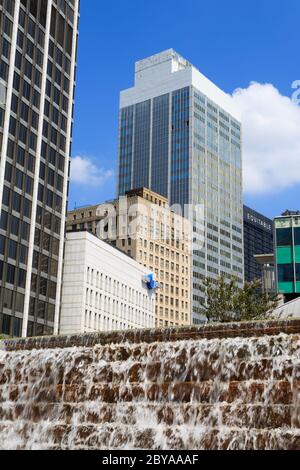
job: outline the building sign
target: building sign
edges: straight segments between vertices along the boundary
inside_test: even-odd
[[[268,222],[267,221],[257,217],[257,216],[248,212],[247,215],[247,220],[267,230],[272,232],[272,225]]]

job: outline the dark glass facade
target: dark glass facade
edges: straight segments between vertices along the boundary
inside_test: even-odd
[[[254,257],[255,255],[266,254],[271,254],[274,252],[273,235],[273,221],[261,214],[253,210],[248,207],[244,206],[244,249],[245,271],[245,281],[250,282],[255,279],[262,279],[262,266],[258,264]]]
[[[189,150],[190,122],[190,89],[188,87],[172,93],[172,135],[171,139],[172,143],[171,162],[171,175],[170,201],[171,205],[176,204],[184,205],[189,203],[189,180],[191,176],[189,169],[190,154]]]
[[[146,187],[166,197],[170,196],[170,204],[189,204],[189,155],[190,133],[190,87],[186,88],[167,94],[121,109],[120,113],[119,150],[119,166],[118,191],[119,195],[124,195],[129,189]],[[170,126],[172,134],[170,138]]]
[[[134,116],[134,106],[121,109],[120,116],[119,143],[119,164],[118,168],[119,174],[120,193],[123,195],[131,189],[132,169],[133,147]]]
[[[150,136],[151,130],[150,126],[151,122],[151,101],[150,100],[137,104],[135,107],[135,121],[134,142],[133,165],[133,187],[136,188],[149,187],[150,149]]]
[[[1,138],[1,192],[0,196],[1,212],[1,239],[4,246],[0,255],[1,268],[0,295],[0,332],[15,336],[27,336],[50,334],[57,332],[62,261],[71,138],[71,128],[73,113],[73,95],[75,82],[77,29],[78,23],[78,1],[24,0],[14,2],[6,0],[0,5],[1,21],[1,63],[4,55],[7,71],[3,78],[6,82],[6,99],[3,122],[7,127],[7,140]],[[10,41],[10,54],[6,52]],[[4,27],[5,22],[12,25]]]
[[[154,98],[153,102],[152,147],[151,178],[151,185],[153,191],[166,197],[168,197],[168,187],[169,167],[168,163],[169,147],[169,133],[170,111],[170,99],[169,94]]]

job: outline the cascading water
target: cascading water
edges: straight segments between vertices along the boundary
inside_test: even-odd
[[[2,343],[0,349],[0,449],[251,449],[300,449],[300,323],[297,333],[271,333],[257,337],[254,331],[243,339],[236,330],[233,338],[195,338],[195,328],[182,335],[183,329],[170,341],[143,341],[143,332],[135,342],[130,335],[112,344],[94,340],[94,344],[87,345],[77,337],[78,346],[55,347],[55,340],[49,338],[50,350],[45,339],[41,349],[38,340],[27,349],[26,343]]]

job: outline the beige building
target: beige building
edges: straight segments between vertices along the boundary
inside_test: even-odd
[[[126,253],[153,272],[161,286],[156,292],[156,325],[160,327],[188,325],[192,323],[191,314],[191,254],[192,232],[190,222],[182,216],[170,211],[167,199],[147,189],[143,188],[127,192],[126,197],[95,206],[91,206],[74,210],[68,213],[67,231],[74,231],[87,230],[106,240],[114,246]]]

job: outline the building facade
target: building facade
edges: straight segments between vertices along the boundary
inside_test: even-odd
[[[104,218],[98,214],[98,210],[99,204],[92,206],[77,208],[68,212],[67,217],[67,232],[72,231],[87,231],[97,236],[97,231],[98,223]]]
[[[230,96],[224,93],[188,62],[172,50],[168,50],[136,63],[134,87],[121,92],[120,106],[119,129],[118,194],[123,195],[129,190],[138,187],[147,187],[169,199],[170,204],[188,205],[192,207],[194,232],[193,263],[193,315],[194,323],[202,322],[202,306],[205,301],[205,293],[202,283],[203,278],[208,277],[215,279],[221,275],[230,278],[234,275],[242,286],[244,281],[243,262],[243,253],[242,154],[242,141],[240,115]]]
[[[288,211],[280,217],[275,218],[275,256],[277,288],[279,294],[283,294],[286,301],[289,301],[300,296],[300,212],[290,212]]]
[[[144,188],[127,192],[126,197],[104,204],[78,209],[68,213],[67,231],[87,230],[93,233],[97,232],[98,237],[107,239],[107,241],[130,256],[153,273],[160,285],[156,295],[156,327],[191,325],[191,225],[189,221],[180,215],[169,210],[167,199],[147,189]]]
[[[0,208],[1,212],[0,235],[0,332],[15,336],[27,336],[51,334],[58,332],[66,212],[74,98],[79,9],[79,0],[3,0],[0,4],[0,78],[4,91],[0,105]]]
[[[256,279],[262,279],[263,275],[261,264],[257,262],[255,255],[265,255],[263,254],[271,255],[274,253],[273,230],[273,221],[261,214],[246,206],[244,206],[244,263],[245,281],[250,282]]]
[[[254,257],[256,261],[261,267],[261,278],[257,278],[262,280],[262,291],[266,293],[273,294],[277,293],[277,290],[275,274],[275,260],[274,253],[270,254],[263,254],[255,255]]]
[[[103,331],[122,330],[144,328],[153,328],[155,324],[155,292],[147,287],[145,279],[150,272],[131,258],[88,232],[75,232],[67,234],[65,253],[62,294],[60,329],[60,334],[76,334]]]

